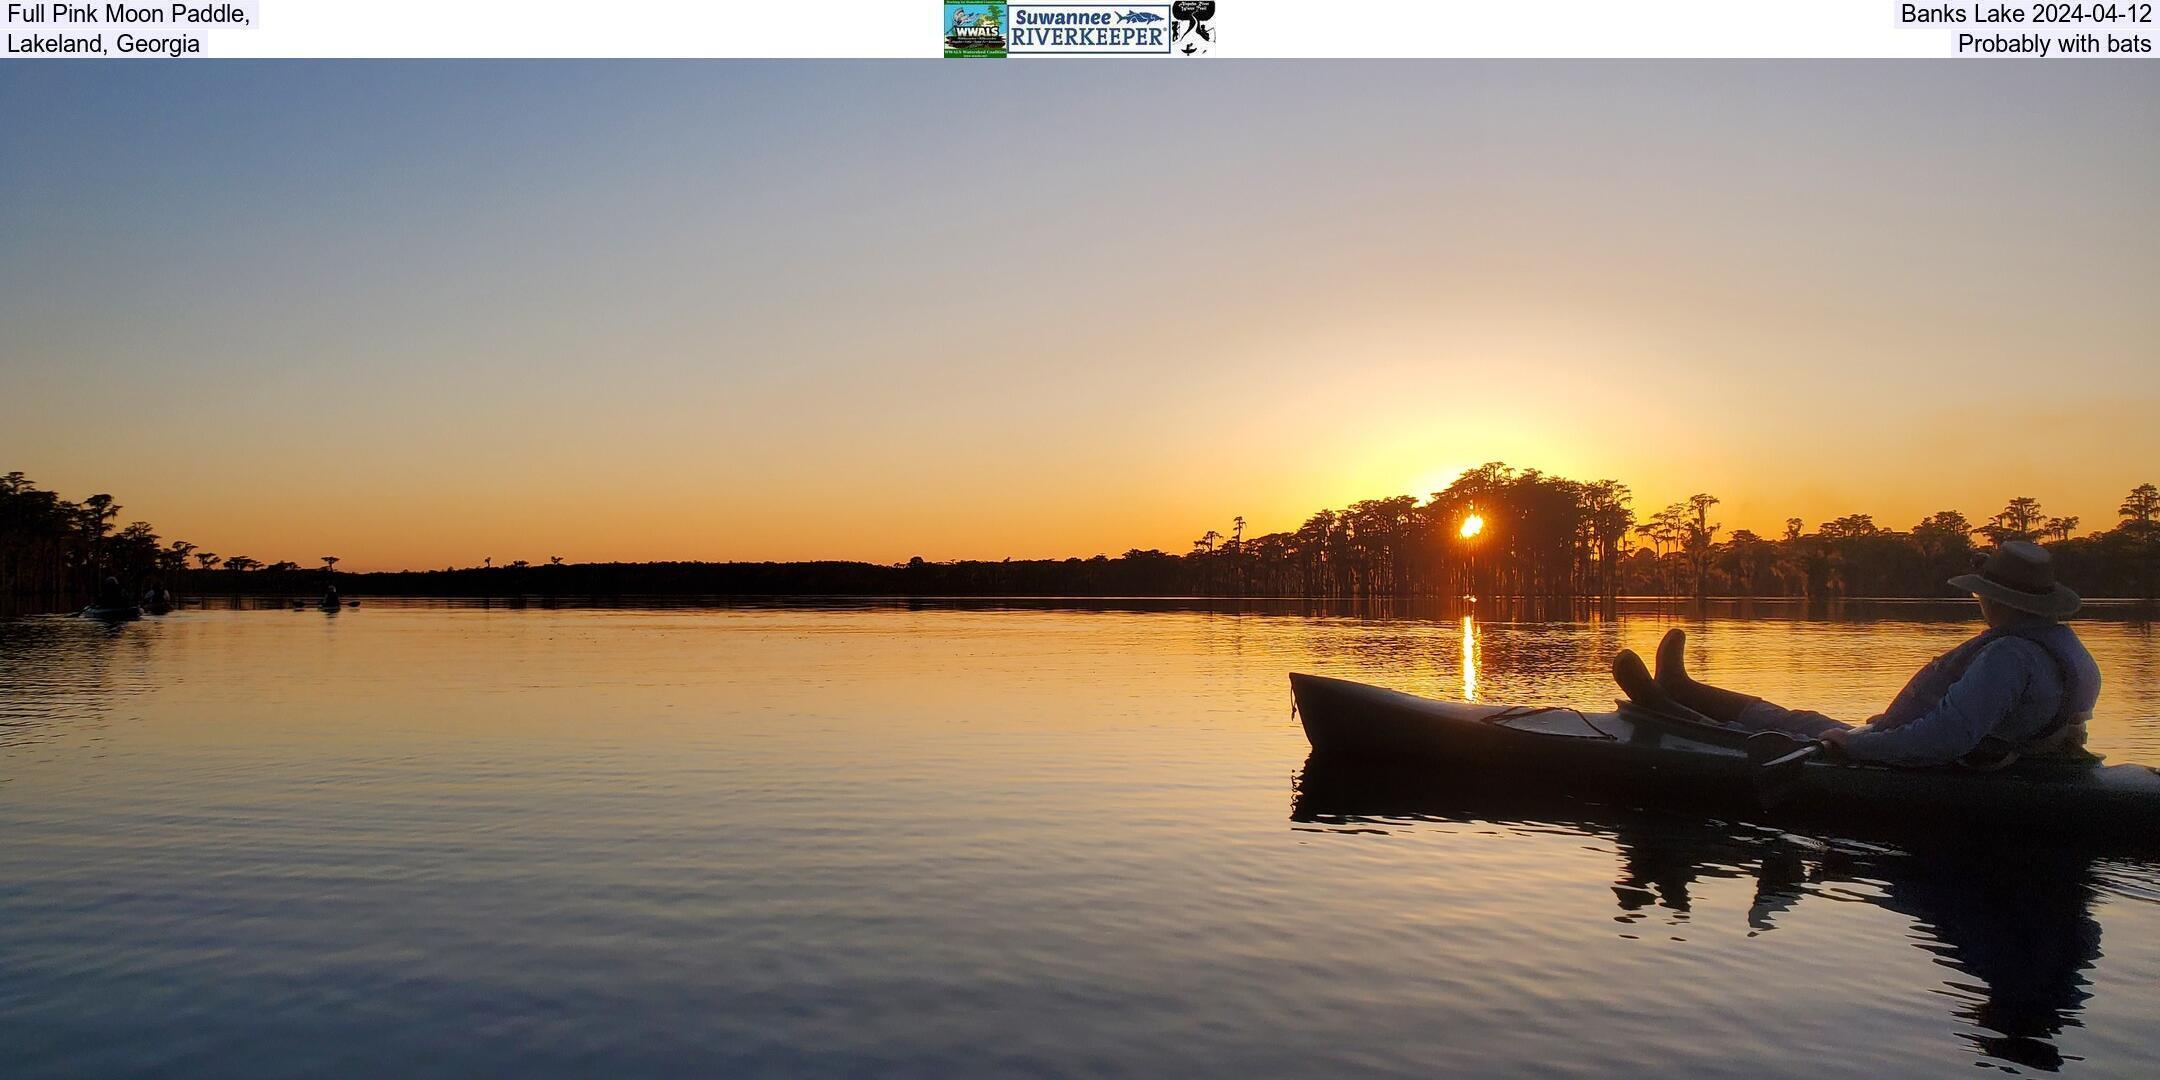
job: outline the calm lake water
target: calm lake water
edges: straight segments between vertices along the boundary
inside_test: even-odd
[[[1320,776],[1298,792],[1306,754],[1284,674],[1317,671],[1439,696],[1606,707],[1610,653],[1687,624],[1700,671],[1783,701],[1861,717],[1884,704],[1914,666],[1976,629],[1918,606],[1821,621],[1647,613],[1573,624],[1318,613],[909,605],[808,608],[512,609],[370,600],[347,612],[194,609],[112,627],[64,617],[0,621],[0,1066],[6,1076],[545,1075],[1970,1075],[1972,1069],[2147,1077],[2160,1067],[2160,868],[2139,858],[2060,851],[1988,858],[1613,807],[1530,809]],[[2108,678],[2091,744],[2111,757],[2160,764],[2160,645],[2146,622],[2080,622]]]

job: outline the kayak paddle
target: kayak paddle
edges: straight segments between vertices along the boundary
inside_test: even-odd
[[[1759,802],[1766,808],[1773,807],[1792,795],[1800,783],[1805,763],[1823,753],[1825,743],[1797,740],[1778,732],[1760,732],[1746,739],[1746,751],[1753,766],[1752,779]]]

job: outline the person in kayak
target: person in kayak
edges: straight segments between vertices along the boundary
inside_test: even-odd
[[[2037,544],[2014,540],[1997,546],[1971,573],[1949,579],[1952,586],[1975,595],[1989,629],[1930,662],[1913,677],[1883,713],[1856,727],[1815,712],[1788,709],[1755,697],[1692,680],[1683,666],[1684,633],[1676,627],[1660,641],[1654,677],[1635,653],[1624,649],[1614,661],[1614,677],[1633,702],[1654,708],[1676,704],[1720,723],[1826,742],[1856,760],[1920,767],[1960,762],[1990,768],[2021,756],[2082,756],[2086,728],[2100,689],[2099,668],[2074,632],[2060,621],[2081,607],[2079,594],[2056,581],[2051,556]]]
[[[132,603],[117,576],[106,576],[96,591],[92,607],[103,609],[118,609],[128,607]]]

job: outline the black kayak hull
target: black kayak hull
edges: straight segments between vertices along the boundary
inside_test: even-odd
[[[1593,713],[1439,701],[1339,679],[1293,674],[1290,678],[1298,712],[1316,756],[1417,770],[1442,783],[1449,777],[1516,778],[1528,789],[1556,794],[1624,797],[1684,803],[1754,818],[1911,824],[1922,820],[1963,825],[1981,821],[2022,830],[2070,829],[2160,840],[2160,772],[2141,765],[2090,766],[2022,765],[1991,773],[1959,769],[1906,769],[1815,760],[1800,768],[1797,782],[1780,788],[1776,806],[1764,806],[1757,787],[1758,771],[1743,747],[1744,734],[1672,721],[1630,709]]]

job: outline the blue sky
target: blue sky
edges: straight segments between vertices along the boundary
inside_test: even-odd
[[[2160,76],[2137,64],[878,63],[39,63],[0,65],[0,236],[0,463],[74,496],[105,490],[173,536],[269,558],[340,548],[355,568],[562,554],[575,558],[1078,555],[1184,542],[1242,512],[1262,530],[1359,498],[1417,492],[1488,459],[1634,483],[1646,511],[1700,489],[1721,494],[1730,526],[1867,511],[1900,528],[1935,508],[1982,515],[2019,493],[2098,526],[2160,456],[2156,323]]]

